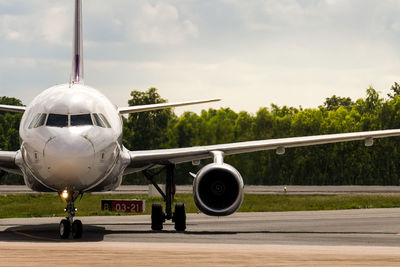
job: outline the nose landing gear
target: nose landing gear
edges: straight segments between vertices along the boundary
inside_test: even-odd
[[[76,200],[79,195],[79,192],[75,192],[70,195],[65,189],[61,194],[61,197],[67,201],[67,205],[64,211],[68,213],[68,216],[60,222],[59,227],[59,232],[60,238],[65,239],[66,239],[70,236],[71,232],[74,239],[78,239],[82,237],[83,227],[82,222],[79,220],[75,220],[73,219],[77,210],[74,205],[74,201]]]

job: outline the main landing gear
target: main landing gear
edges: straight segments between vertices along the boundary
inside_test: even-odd
[[[82,223],[79,219],[74,221],[73,217],[74,217],[77,210],[74,205],[75,200],[76,200],[79,195],[79,192],[75,192],[70,194],[65,190],[61,193],[61,197],[67,201],[67,205],[64,211],[68,213],[68,216],[60,222],[59,227],[59,232],[60,238],[65,239],[69,238],[69,237],[72,232],[72,236],[74,239],[78,239],[82,237],[83,227]]]
[[[159,231],[163,229],[163,225],[166,220],[172,220],[175,224],[175,231],[185,231],[186,227],[186,218],[185,203],[179,203],[175,204],[175,213],[172,212],[172,205],[176,191],[175,187],[174,174],[175,165],[171,164],[165,166],[166,174],[166,185],[165,194],[162,190],[154,180],[153,177],[160,173],[151,174],[147,171],[143,171],[143,173],[150,182],[152,183],[163,198],[165,203],[165,212],[164,214],[162,205],[157,203],[152,205],[151,224],[152,231],[153,230]]]

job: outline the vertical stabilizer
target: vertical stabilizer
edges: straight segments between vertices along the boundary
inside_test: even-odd
[[[72,72],[71,83],[73,84],[78,83],[83,84],[83,50],[82,27],[82,0],[75,0],[75,6],[74,29],[74,33],[73,56],[73,61]]]

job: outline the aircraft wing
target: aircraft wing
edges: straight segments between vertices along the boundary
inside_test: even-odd
[[[205,100],[189,101],[184,102],[170,103],[151,104],[145,105],[141,105],[125,107],[119,107],[118,110],[120,114],[124,114],[141,112],[148,111],[164,109],[168,108],[177,107],[188,105],[200,104],[212,102],[220,101],[220,99],[209,99]]]
[[[15,112],[23,112],[21,113],[25,112],[26,107],[24,106],[7,105],[0,105],[0,110],[4,111]]]
[[[284,153],[284,149],[288,148],[315,145],[360,140],[364,140],[366,146],[372,146],[374,138],[382,138],[396,136],[400,136],[400,129],[395,129],[391,130],[385,130],[361,132],[321,135],[312,136],[296,137],[263,140],[213,145],[181,148],[153,150],[133,151],[129,151],[131,162],[128,168],[139,168],[151,164],[157,165],[162,164],[175,164],[199,160],[213,157],[213,152],[220,151],[225,155],[229,155],[245,153],[266,150],[277,150],[277,153]]]
[[[0,169],[5,171],[17,174],[22,174],[21,170],[20,169],[16,164],[15,161],[16,157],[19,152],[17,151],[0,151]]]

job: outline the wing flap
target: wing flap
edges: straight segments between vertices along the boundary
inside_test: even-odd
[[[233,143],[193,147],[155,150],[133,151],[129,152],[131,160],[130,167],[136,167],[143,166],[147,164],[166,164],[171,163],[175,164],[210,158],[212,157],[211,151],[222,151],[225,155],[229,155],[268,150],[274,150],[280,148],[288,148],[315,145],[342,142],[362,140],[366,141],[366,145],[371,143],[374,138],[383,138],[387,137],[400,136],[400,129],[395,129],[391,130],[387,130],[347,133],[297,137],[264,140]]]

